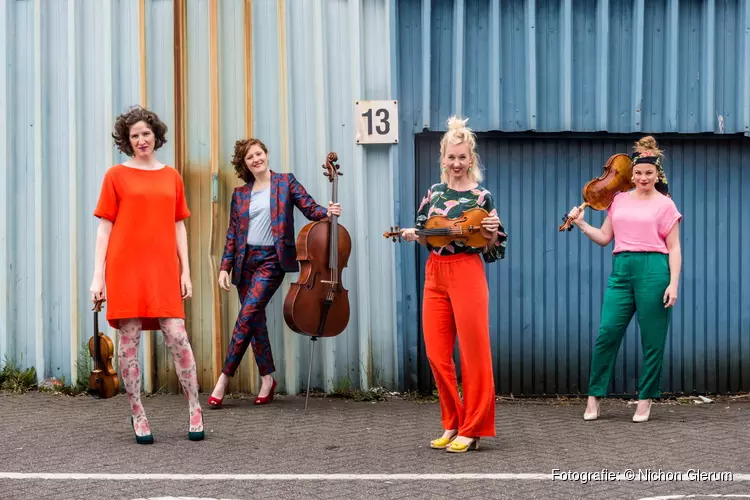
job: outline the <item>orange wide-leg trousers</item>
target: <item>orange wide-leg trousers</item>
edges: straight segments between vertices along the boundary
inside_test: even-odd
[[[426,265],[423,306],[423,324],[426,352],[436,382],[441,408],[443,429],[457,429],[460,435],[470,437],[495,436],[495,394],[489,331],[489,292],[482,260],[478,254],[462,254],[442,256],[431,253]],[[453,357],[456,335],[458,335],[462,378],[463,402],[459,397],[456,372]]]

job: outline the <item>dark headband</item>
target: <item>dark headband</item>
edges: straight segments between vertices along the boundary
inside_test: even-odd
[[[669,191],[668,182],[663,169],[661,166],[661,157],[647,154],[642,156],[641,152],[632,154],[632,165],[634,166],[638,164],[652,164],[656,166],[658,171],[658,178],[655,187],[660,193],[671,198]]]
[[[632,165],[641,164],[652,164],[658,167],[662,166],[661,165],[661,159],[659,156],[649,155],[643,155],[640,153],[635,153],[632,157]]]

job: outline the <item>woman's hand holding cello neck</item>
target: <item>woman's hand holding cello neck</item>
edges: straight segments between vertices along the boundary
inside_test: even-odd
[[[338,216],[340,217],[342,212],[340,204],[329,201],[328,210],[328,216],[333,215]]]

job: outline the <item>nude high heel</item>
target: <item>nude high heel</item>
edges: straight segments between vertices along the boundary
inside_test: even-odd
[[[585,412],[582,418],[586,421],[590,421],[595,420],[599,417],[600,411],[600,399],[596,399],[596,412],[594,413]]]
[[[647,410],[645,414],[643,415],[634,414],[633,418],[633,422],[639,423],[648,421],[650,417],[650,413],[652,405],[652,401],[649,399],[649,405]]]

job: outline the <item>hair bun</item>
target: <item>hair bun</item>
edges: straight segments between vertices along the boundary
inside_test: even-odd
[[[638,140],[637,144],[645,149],[657,149],[657,144],[655,139],[651,136],[647,136]]]
[[[653,136],[648,135],[641,138],[635,142],[633,149],[637,152],[641,154],[646,153],[650,155],[661,156],[663,153],[659,148],[655,139]]]
[[[448,130],[458,130],[466,128],[466,123],[468,122],[468,118],[464,119],[461,119],[455,116],[451,116],[446,122]]]

